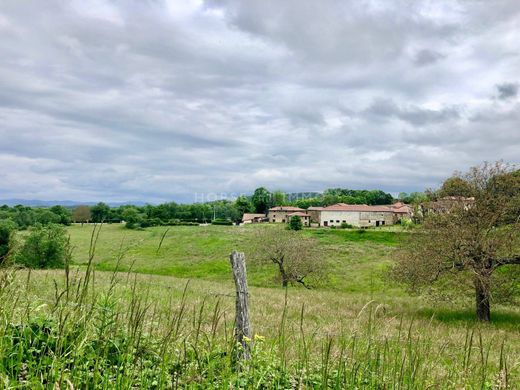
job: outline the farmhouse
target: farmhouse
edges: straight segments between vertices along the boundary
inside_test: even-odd
[[[263,214],[248,213],[244,213],[243,215],[242,222],[243,224],[256,223],[265,222],[268,218]]]
[[[268,218],[269,222],[276,223],[287,223],[290,218],[288,214],[291,214],[299,212],[305,214],[305,210],[297,207],[289,206],[277,206],[269,209],[268,214]]]
[[[327,207],[323,207],[320,212],[320,217],[319,226],[339,226],[343,223],[345,223],[358,227],[381,226],[394,224],[394,212],[391,206],[350,205],[343,203],[339,203]]]
[[[293,212],[295,213],[291,213],[287,214],[287,222],[289,222],[292,217],[295,216],[300,217],[301,220],[304,226],[309,226],[310,224],[310,215],[309,215],[304,212]]]

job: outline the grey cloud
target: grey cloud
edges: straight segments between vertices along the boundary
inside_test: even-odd
[[[435,51],[430,50],[426,49],[425,49],[418,51],[415,55],[414,59],[414,63],[418,66],[426,66],[432,64],[436,62],[444,57],[444,55]]]
[[[519,87],[518,83],[501,83],[503,84],[499,84],[496,86],[498,93],[498,98],[501,100],[505,100],[516,97],[518,95],[518,91]]]
[[[192,200],[197,192],[251,192],[260,184],[289,191],[320,190],[332,186],[381,188],[391,191],[421,190],[436,183],[456,169],[462,170],[483,160],[504,159],[518,163],[518,111],[515,84],[502,82],[520,78],[519,31],[513,27],[520,19],[517,1],[500,0],[490,8],[485,2],[355,1],[326,0],[322,2],[208,0],[203,3],[180,0],[132,1],[87,0],[64,2],[60,0],[1,1],[0,7],[0,91],[0,191],[3,197],[124,201],[132,198],[147,201]],[[497,86],[496,93],[508,102],[504,105],[488,98],[490,86]]]

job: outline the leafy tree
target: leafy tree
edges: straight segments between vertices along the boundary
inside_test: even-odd
[[[253,210],[253,206],[251,202],[247,197],[243,196],[239,196],[235,201],[235,207],[242,216],[245,213],[249,213]]]
[[[128,206],[122,211],[121,215],[123,219],[126,223],[126,227],[132,229],[139,226],[143,219],[137,208],[133,206]]]
[[[297,231],[302,230],[303,226],[303,224],[301,219],[299,216],[295,215],[290,218],[288,228],[291,230]]]
[[[52,224],[46,226],[38,225],[32,228],[22,247],[15,257],[15,262],[30,268],[58,268],[63,267],[70,257],[70,247],[68,238],[65,229],[60,225]]]
[[[75,223],[79,222],[83,224],[83,223],[87,223],[92,219],[91,210],[89,206],[83,205],[79,205],[81,206],[76,207],[73,212],[72,215],[72,219]]]
[[[70,225],[71,221],[71,211],[68,209],[60,205],[56,205],[52,207],[49,210],[56,215],[59,216],[59,223],[65,225]]]
[[[16,231],[16,224],[12,220],[6,219],[8,220],[0,220],[0,265],[3,265],[6,261],[11,253],[14,246],[13,244],[15,231]]]
[[[41,224],[44,225],[53,224],[59,224],[61,219],[59,215],[55,214],[51,211],[47,209],[42,209],[44,210],[39,210],[36,216],[36,222]]]
[[[288,204],[287,200],[287,196],[284,192],[280,191],[276,191],[272,193],[272,205],[275,206],[281,206],[286,205]]]
[[[110,213],[110,207],[106,204],[102,202],[100,202],[91,208],[91,213],[93,222],[97,222],[98,223],[103,222],[109,217]]]
[[[272,204],[272,200],[271,193],[264,187],[258,187],[254,192],[252,198],[252,202],[256,213],[261,213],[266,214],[268,210]]]
[[[261,264],[272,263],[277,267],[282,286],[286,288],[289,284],[296,283],[301,283],[305,288],[310,288],[309,283],[315,283],[320,281],[325,274],[326,270],[326,265],[320,260],[315,240],[308,237],[304,237],[293,231],[282,229],[273,229],[270,228],[258,230],[253,249],[252,260]]]
[[[493,290],[501,286],[497,282],[497,277],[512,279],[515,274],[510,268],[520,265],[520,208],[520,180],[509,166],[499,163],[492,165],[486,163],[479,167],[472,168],[462,179],[467,190],[463,195],[476,197],[474,203],[456,202],[448,212],[428,215],[417,233],[411,235],[398,252],[397,264],[393,271],[395,277],[406,283],[413,289],[418,291],[426,287],[433,288],[440,285],[444,290],[446,284],[453,284],[455,291],[461,292],[462,288],[472,288],[474,292],[477,318],[482,321],[491,321],[490,307]]]
[[[473,192],[471,184],[458,173],[455,174],[455,175],[445,180],[440,189],[438,193],[438,197],[454,196],[471,197]]]

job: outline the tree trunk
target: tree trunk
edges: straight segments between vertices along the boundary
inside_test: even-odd
[[[477,320],[485,322],[490,322],[491,319],[490,314],[490,293],[489,289],[490,285],[489,280],[489,275],[480,275],[475,278],[476,305],[476,310]]]
[[[232,268],[236,289],[236,307],[235,330],[235,338],[242,346],[242,351],[238,351],[238,358],[247,360],[250,359],[250,348],[249,341],[251,340],[252,336],[249,314],[248,288],[246,272],[245,258],[244,253],[239,253],[234,250],[230,256],[230,261]]]
[[[289,279],[285,270],[282,262],[280,262],[278,263],[280,275],[282,280],[282,287],[287,287],[288,285]]]

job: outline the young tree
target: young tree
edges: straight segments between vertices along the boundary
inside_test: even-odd
[[[289,221],[289,226],[288,226],[290,230],[297,231],[302,230],[303,226],[303,225],[302,221],[300,217],[295,215],[296,216],[292,216]]]
[[[76,223],[87,223],[92,219],[90,207],[85,205],[81,205],[77,207],[73,210],[72,216],[72,220]]]
[[[15,256],[15,262],[30,268],[59,268],[64,266],[70,255],[70,246],[66,231],[61,225],[56,225],[53,224],[45,226],[40,225],[32,228],[21,249]]]
[[[293,231],[275,228],[266,228],[258,231],[254,247],[254,252],[252,256],[253,261],[261,263],[273,263],[277,267],[282,286],[285,287],[290,283],[301,283],[304,287],[309,288],[308,280],[317,281],[323,276],[326,268],[316,248],[317,244],[313,239],[303,236]]]
[[[438,283],[447,283],[456,279],[455,287],[461,288],[468,282],[475,291],[476,317],[482,321],[490,321],[490,304],[493,289],[494,273],[497,269],[520,265],[520,175],[502,163],[491,165],[486,163],[479,167],[474,167],[464,176],[459,178],[465,181],[464,186],[471,190],[464,195],[475,196],[475,201],[469,204],[464,202],[455,202],[449,211],[427,216],[419,232],[411,235],[398,252],[397,263],[393,271],[395,277],[416,289]],[[511,272],[501,272],[501,277],[513,277]]]

